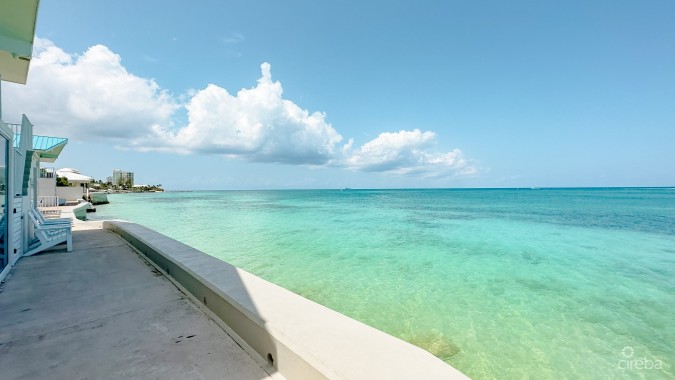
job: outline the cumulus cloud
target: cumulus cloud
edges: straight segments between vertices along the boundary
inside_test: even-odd
[[[456,149],[446,153],[433,153],[431,150],[435,144],[436,133],[429,131],[421,132],[418,128],[411,131],[402,130],[398,132],[388,132],[382,133],[376,138],[368,142],[349,154],[345,160],[345,165],[350,168],[370,172],[388,172],[400,174],[418,174],[426,176],[432,176],[465,175],[474,174],[476,169],[469,163],[460,150]],[[351,148],[352,141],[346,147]]]
[[[147,137],[154,130],[170,124],[170,120],[178,106],[168,92],[160,88],[154,80],[141,78],[128,72],[122,64],[120,56],[101,45],[92,46],[82,55],[68,54],[47,40],[37,38],[27,85],[7,84],[5,97],[6,115],[26,113],[36,126],[38,132],[44,134],[63,135],[77,139],[102,140],[131,140]]]
[[[319,112],[310,113],[292,102],[282,98],[282,85],[277,81],[271,81],[271,67],[267,62],[261,65],[262,75],[256,87],[241,90],[235,95],[231,95],[224,89],[212,84],[196,93],[186,106],[189,124],[167,139],[193,152],[222,154],[253,161],[319,165],[328,163],[335,157],[336,145],[342,140],[342,136],[325,120],[326,115]]]
[[[176,96],[161,88],[154,80],[139,77],[127,71],[118,55],[103,45],[93,46],[81,55],[67,53],[47,40],[37,38],[28,85],[6,84],[5,115],[26,113],[36,126],[37,133],[68,137],[75,140],[110,141],[136,150],[219,155],[254,162],[269,162],[300,165],[328,165],[369,172],[385,172],[406,175],[437,176],[471,175],[477,170],[459,149],[438,154],[435,150],[435,132],[416,129],[382,133],[375,139],[355,148],[353,138],[342,144],[343,138],[326,119],[326,113],[311,112],[284,98],[281,83],[273,80],[269,63],[261,64],[261,76],[255,87],[242,89],[233,94],[214,84]],[[178,111],[187,113],[187,125],[177,126],[172,123]],[[239,41],[243,36],[233,35]]]

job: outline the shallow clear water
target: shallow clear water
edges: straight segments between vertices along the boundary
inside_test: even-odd
[[[140,223],[338,311],[426,349],[475,379],[675,378],[675,189],[428,190],[345,190],[180,192],[110,195],[111,205],[97,206],[96,218],[120,218]]]

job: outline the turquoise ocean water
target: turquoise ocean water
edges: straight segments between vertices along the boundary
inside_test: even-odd
[[[428,350],[475,379],[594,379],[675,378],[675,189],[632,189],[416,190],[205,191],[110,195],[111,204],[97,207],[95,218],[119,218],[140,223],[340,312]]]

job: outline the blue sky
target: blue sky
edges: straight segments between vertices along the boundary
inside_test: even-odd
[[[489,1],[312,2],[308,1],[205,1],[194,3],[179,1],[40,1],[36,47],[27,86],[2,83],[5,120],[26,112],[39,133],[70,138],[57,164],[103,179],[117,168],[136,172],[136,183],[162,183],[167,189],[202,189],[586,186],[675,186],[675,1],[595,1],[591,2]]]

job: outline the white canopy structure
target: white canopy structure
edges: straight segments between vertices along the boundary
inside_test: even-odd
[[[87,176],[83,175],[76,169],[68,168],[64,168],[56,171],[57,177],[65,177],[69,182],[74,183],[87,183],[91,182],[94,178]]]

